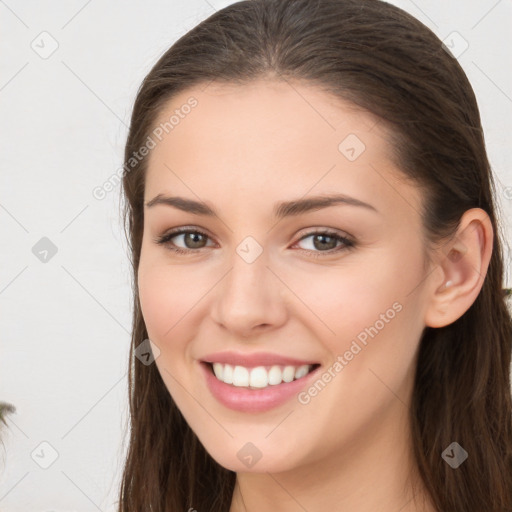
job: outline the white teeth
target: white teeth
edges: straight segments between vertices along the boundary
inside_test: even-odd
[[[233,372],[233,385],[238,386],[249,386],[249,372],[247,368],[240,366],[235,366]]]
[[[268,373],[268,381],[270,385],[276,385],[281,383],[282,381],[282,372],[280,367],[278,366],[272,366],[269,372]]]
[[[263,388],[268,386],[269,382],[268,372],[266,371],[264,367],[256,367],[251,369],[249,383],[250,381],[250,387]]]
[[[259,366],[252,368],[247,368],[239,365],[234,366],[217,362],[213,364],[213,370],[217,379],[227,384],[231,384],[237,387],[266,388],[270,385],[277,385],[283,382],[289,382],[303,377],[309,373],[314,365],[304,365],[296,367],[291,365],[282,367],[277,365],[270,367]]]
[[[309,371],[309,366],[307,365],[303,365],[296,370],[295,375],[294,374],[295,379],[301,378],[306,375]]]
[[[283,375],[283,381],[285,382],[289,382],[293,381],[295,373],[295,368],[292,366],[287,366],[284,368]]]
[[[213,364],[213,369],[216,376],[219,380],[223,380],[224,371],[223,370],[223,365],[220,363],[216,363],[218,362],[214,363]]]
[[[230,384],[234,383],[233,382],[233,368],[229,365],[225,365],[223,369],[223,375],[222,379],[225,383]]]

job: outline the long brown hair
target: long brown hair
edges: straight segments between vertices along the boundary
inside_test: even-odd
[[[474,92],[461,66],[431,30],[403,10],[379,0],[249,0],[235,3],[211,15],[175,42],[156,63],[141,84],[134,105],[126,148],[123,181],[124,217],[133,268],[134,313],[129,367],[130,435],[120,492],[119,512],[165,512],[195,509],[201,512],[228,512],[237,474],[220,466],[206,451],[184,419],[167,390],[155,364],[146,365],[133,356],[135,348],[148,337],[138,298],[137,277],[143,231],[143,205],[146,158],[134,164],[133,155],[144,145],[163,106],[178,92],[210,81],[243,84],[262,77],[280,80],[300,80],[317,86],[376,115],[393,135],[394,156],[402,172],[424,190],[423,229],[428,248],[454,233],[464,211],[478,207],[488,213],[494,231],[493,252],[483,286],[473,305],[456,322],[441,328],[425,328],[421,341],[410,411],[415,459],[424,485],[437,509],[452,512],[499,512],[512,510],[512,413],[510,377],[512,323],[502,290],[504,274],[501,233],[495,209],[495,186],[485,148],[479,112]],[[469,453],[469,459],[455,470],[440,455],[455,440]]]

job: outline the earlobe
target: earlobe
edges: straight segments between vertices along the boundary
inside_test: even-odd
[[[443,281],[441,285],[435,283],[432,275],[432,291],[428,299],[428,304],[425,314],[425,325],[432,327],[441,327],[451,324],[459,318],[469,309],[476,299],[483,285],[492,253],[493,237],[493,231],[490,219],[485,210],[475,208],[466,211],[462,217],[456,235],[445,245],[441,251],[438,265],[442,272]]]

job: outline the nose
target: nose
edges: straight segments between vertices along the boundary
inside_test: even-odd
[[[286,322],[287,312],[284,295],[286,287],[276,274],[274,270],[270,268],[268,259],[264,252],[254,261],[250,263],[246,261],[235,252],[231,261],[232,265],[225,277],[215,288],[211,314],[214,321],[234,338],[246,338],[278,328]]]

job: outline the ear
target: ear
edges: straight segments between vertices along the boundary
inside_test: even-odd
[[[438,272],[432,274],[431,284],[424,321],[427,326],[437,328],[451,324],[459,318],[469,309],[476,299],[483,285],[492,253],[494,236],[491,222],[487,213],[479,208],[468,209],[463,215],[456,234],[438,250]]]

